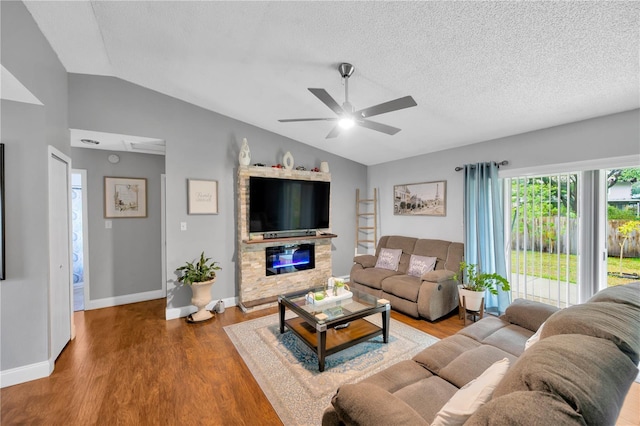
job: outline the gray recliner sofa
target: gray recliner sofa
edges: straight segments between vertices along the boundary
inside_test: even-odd
[[[349,285],[358,290],[389,300],[392,308],[415,318],[421,317],[433,321],[449,313],[458,307],[458,282],[454,277],[459,270],[463,255],[464,247],[462,243],[433,239],[421,239],[403,236],[382,236],[378,243],[375,255],[360,255],[355,257],[351,271]],[[411,254],[437,258],[435,269],[419,277],[407,275]],[[397,270],[384,269],[375,267],[382,248],[401,249],[402,253]]]
[[[467,415],[464,425],[615,425],[626,395],[638,372],[637,366],[640,358],[640,281],[629,285],[607,288],[594,295],[588,302],[560,310],[541,303],[517,298],[500,318],[489,316],[434,344],[420,352],[410,360],[401,361],[355,384],[342,385],[332,400],[332,406],[326,409],[322,421],[323,426],[354,425],[430,425],[440,410],[462,388],[480,375],[495,362],[507,358],[510,362],[510,367],[496,385],[487,402]],[[539,330],[539,340],[525,350],[525,343]]]

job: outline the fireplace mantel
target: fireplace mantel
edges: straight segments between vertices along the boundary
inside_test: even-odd
[[[331,239],[338,237],[329,229],[322,229],[314,236],[290,237],[263,239],[249,233],[249,177],[254,176],[306,180],[331,181],[330,173],[279,169],[267,167],[248,167],[240,166],[238,170],[237,191],[238,225],[237,230],[238,238],[239,299],[240,307],[245,311],[251,311],[277,305],[277,295],[325,284],[332,273],[331,256]],[[283,242],[300,244],[311,243],[315,244],[315,268],[281,275],[266,276],[265,270],[266,266],[265,251],[267,247],[282,245]]]

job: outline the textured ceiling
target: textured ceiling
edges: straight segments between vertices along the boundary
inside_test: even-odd
[[[25,3],[68,72],[115,76],[353,160],[369,165],[628,110],[639,107],[639,54],[640,2],[207,2],[105,1],[29,2]],[[341,105],[345,90],[336,67],[341,62],[350,62],[357,68],[349,82],[350,100],[356,110],[410,94],[419,106],[374,117],[376,121],[403,129],[393,137],[364,128],[354,128],[334,139],[324,139],[332,126],[331,122],[279,123],[280,118],[333,117],[333,113],[308,91],[308,87],[325,88]]]

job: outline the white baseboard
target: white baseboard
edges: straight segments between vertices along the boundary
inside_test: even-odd
[[[162,290],[153,290],[153,291],[106,298],[88,301],[85,306],[85,310],[89,310],[98,309],[133,303],[163,298],[165,297],[165,292]]]
[[[165,316],[166,320],[170,320],[188,316],[188,315],[197,311],[197,307],[191,305],[175,308],[166,308]],[[225,303],[225,308],[228,307],[237,306],[237,297],[231,297],[229,298],[224,298],[221,300]],[[215,306],[220,299],[215,299],[209,303],[206,308],[208,310],[213,310]]]
[[[11,386],[50,376],[54,368],[54,360],[49,360],[2,371],[0,373],[0,388]]]

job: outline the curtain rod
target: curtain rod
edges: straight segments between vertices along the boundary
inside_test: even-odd
[[[502,161],[497,163],[498,166],[504,166],[509,164],[510,163],[506,160],[504,160]],[[464,170],[464,167],[458,166],[455,169],[455,171],[459,171]]]

